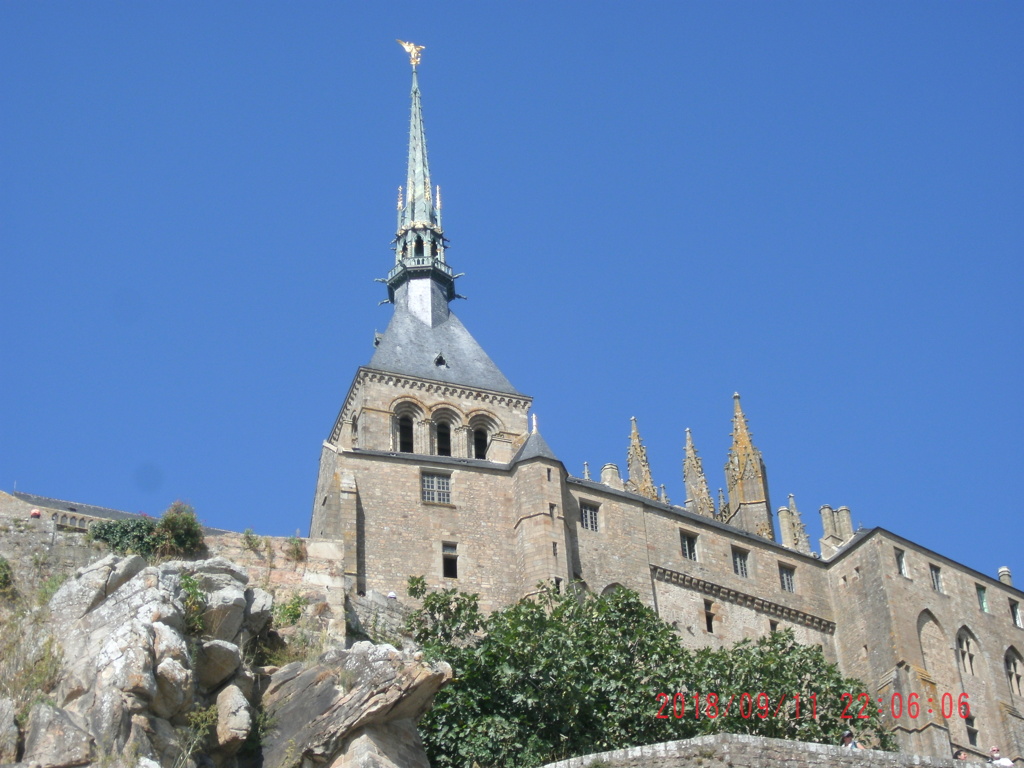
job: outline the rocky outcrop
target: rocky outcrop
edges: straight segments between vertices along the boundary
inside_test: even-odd
[[[81,569],[61,587],[49,604],[53,634],[62,649],[64,664],[53,700],[33,705],[23,734],[16,727],[13,702],[0,699],[0,765],[16,762],[41,768],[92,766],[107,768],[195,768],[199,765],[232,768],[253,764],[277,768],[297,768],[306,760],[330,768],[395,765],[428,768],[414,725],[451,673],[447,665],[426,665],[420,656],[362,642],[349,650],[333,649],[312,664],[294,663],[282,668],[252,669],[243,661],[243,645],[267,630],[273,611],[273,596],[250,585],[245,570],[222,558],[149,566],[143,558],[108,556]],[[266,732],[254,739],[258,721]]]
[[[291,664],[274,673],[263,696],[263,708],[276,729],[264,739],[264,764],[287,768],[298,768],[305,758],[315,764],[340,768],[364,764],[361,759],[353,763],[354,756],[363,755],[370,765],[428,766],[413,723],[428,709],[434,695],[452,675],[448,664],[427,665],[420,654],[402,653],[391,646],[360,642],[348,650],[329,651],[312,666]],[[367,750],[367,744],[376,744],[376,750]],[[420,758],[410,763],[410,754]]]

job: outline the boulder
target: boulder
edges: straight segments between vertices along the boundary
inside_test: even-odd
[[[236,645],[222,640],[211,640],[202,644],[195,663],[196,679],[201,688],[208,690],[212,690],[230,677],[238,668],[241,662],[239,650]]]
[[[92,740],[89,733],[77,726],[68,713],[47,704],[37,704],[31,711],[28,723],[23,762],[39,766],[39,768],[69,768],[90,763],[93,757]]]
[[[161,718],[171,719],[177,715],[188,711],[193,704],[192,672],[175,659],[169,657],[162,660],[156,668],[156,674],[157,694],[152,698],[151,706],[153,713]]]
[[[342,753],[355,731],[405,720],[415,721],[428,709],[435,693],[453,674],[446,663],[428,664],[390,646],[360,642],[347,651],[339,650],[327,652],[313,665],[290,664],[273,675],[263,697],[264,710],[275,725],[273,732],[264,738],[264,764],[284,768],[295,768],[306,760],[329,764]]]
[[[255,636],[264,630],[271,620],[273,608],[273,595],[257,587],[247,589],[245,593],[247,602],[246,611],[245,628]]]
[[[216,701],[218,718],[217,722],[216,735],[219,752],[224,755],[232,755],[238,751],[247,738],[252,727],[252,711],[250,705],[245,696],[238,686],[232,684],[225,687],[218,695]]]
[[[243,621],[247,602],[244,589],[239,585],[231,585],[207,594],[206,601],[206,608],[203,614],[203,621],[206,634],[215,639],[231,642],[235,640]]]

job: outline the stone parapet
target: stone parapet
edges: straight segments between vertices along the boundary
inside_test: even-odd
[[[823,766],[834,768],[953,768],[966,763],[924,756],[868,750],[853,750],[829,745],[733,734],[713,735],[598,753],[548,764],[542,768],[644,768],[777,768],[809,768]]]

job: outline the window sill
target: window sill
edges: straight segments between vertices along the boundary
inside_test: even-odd
[[[437,502],[433,502],[425,501],[421,500],[421,504],[425,506],[438,507],[448,508],[453,509],[457,508],[456,505],[449,503]]]

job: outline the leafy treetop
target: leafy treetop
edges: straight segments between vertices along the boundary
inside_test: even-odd
[[[825,661],[820,648],[799,645],[790,629],[720,650],[683,648],[676,633],[629,589],[605,596],[570,591],[562,594],[544,585],[537,596],[483,617],[476,596],[449,589],[429,592],[422,577],[410,579],[410,595],[424,602],[409,618],[409,629],[429,657],[450,662],[456,678],[439,693],[420,726],[431,763],[439,768],[465,767],[526,768],[572,756],[721,732],[741,733],[835,744],[851,723],[856,723],[860,739],[892,750],[895,744],[875,713],[867,720],[844,720],[842,694],[867,690],[859,681],[843,677],[836,666]],[[673,717],[672,700],[677,692],[687,701],[685,717]],[[763,693],[769,698],[748,702],[743,718],[738,704],[742,693]],[[668,719],[658,719],[659,693],[669,693]],[[707,697],[712,692],[720,698],[717,712],[708,711]],[[700,694],[701,717],[693,717],[694,694]],[[794,695],[801,697],[800,718],[796,717]],[[727,716],[723,712],[731,696],[736,696]],[[813,693],[817,718],[810,717]]]

